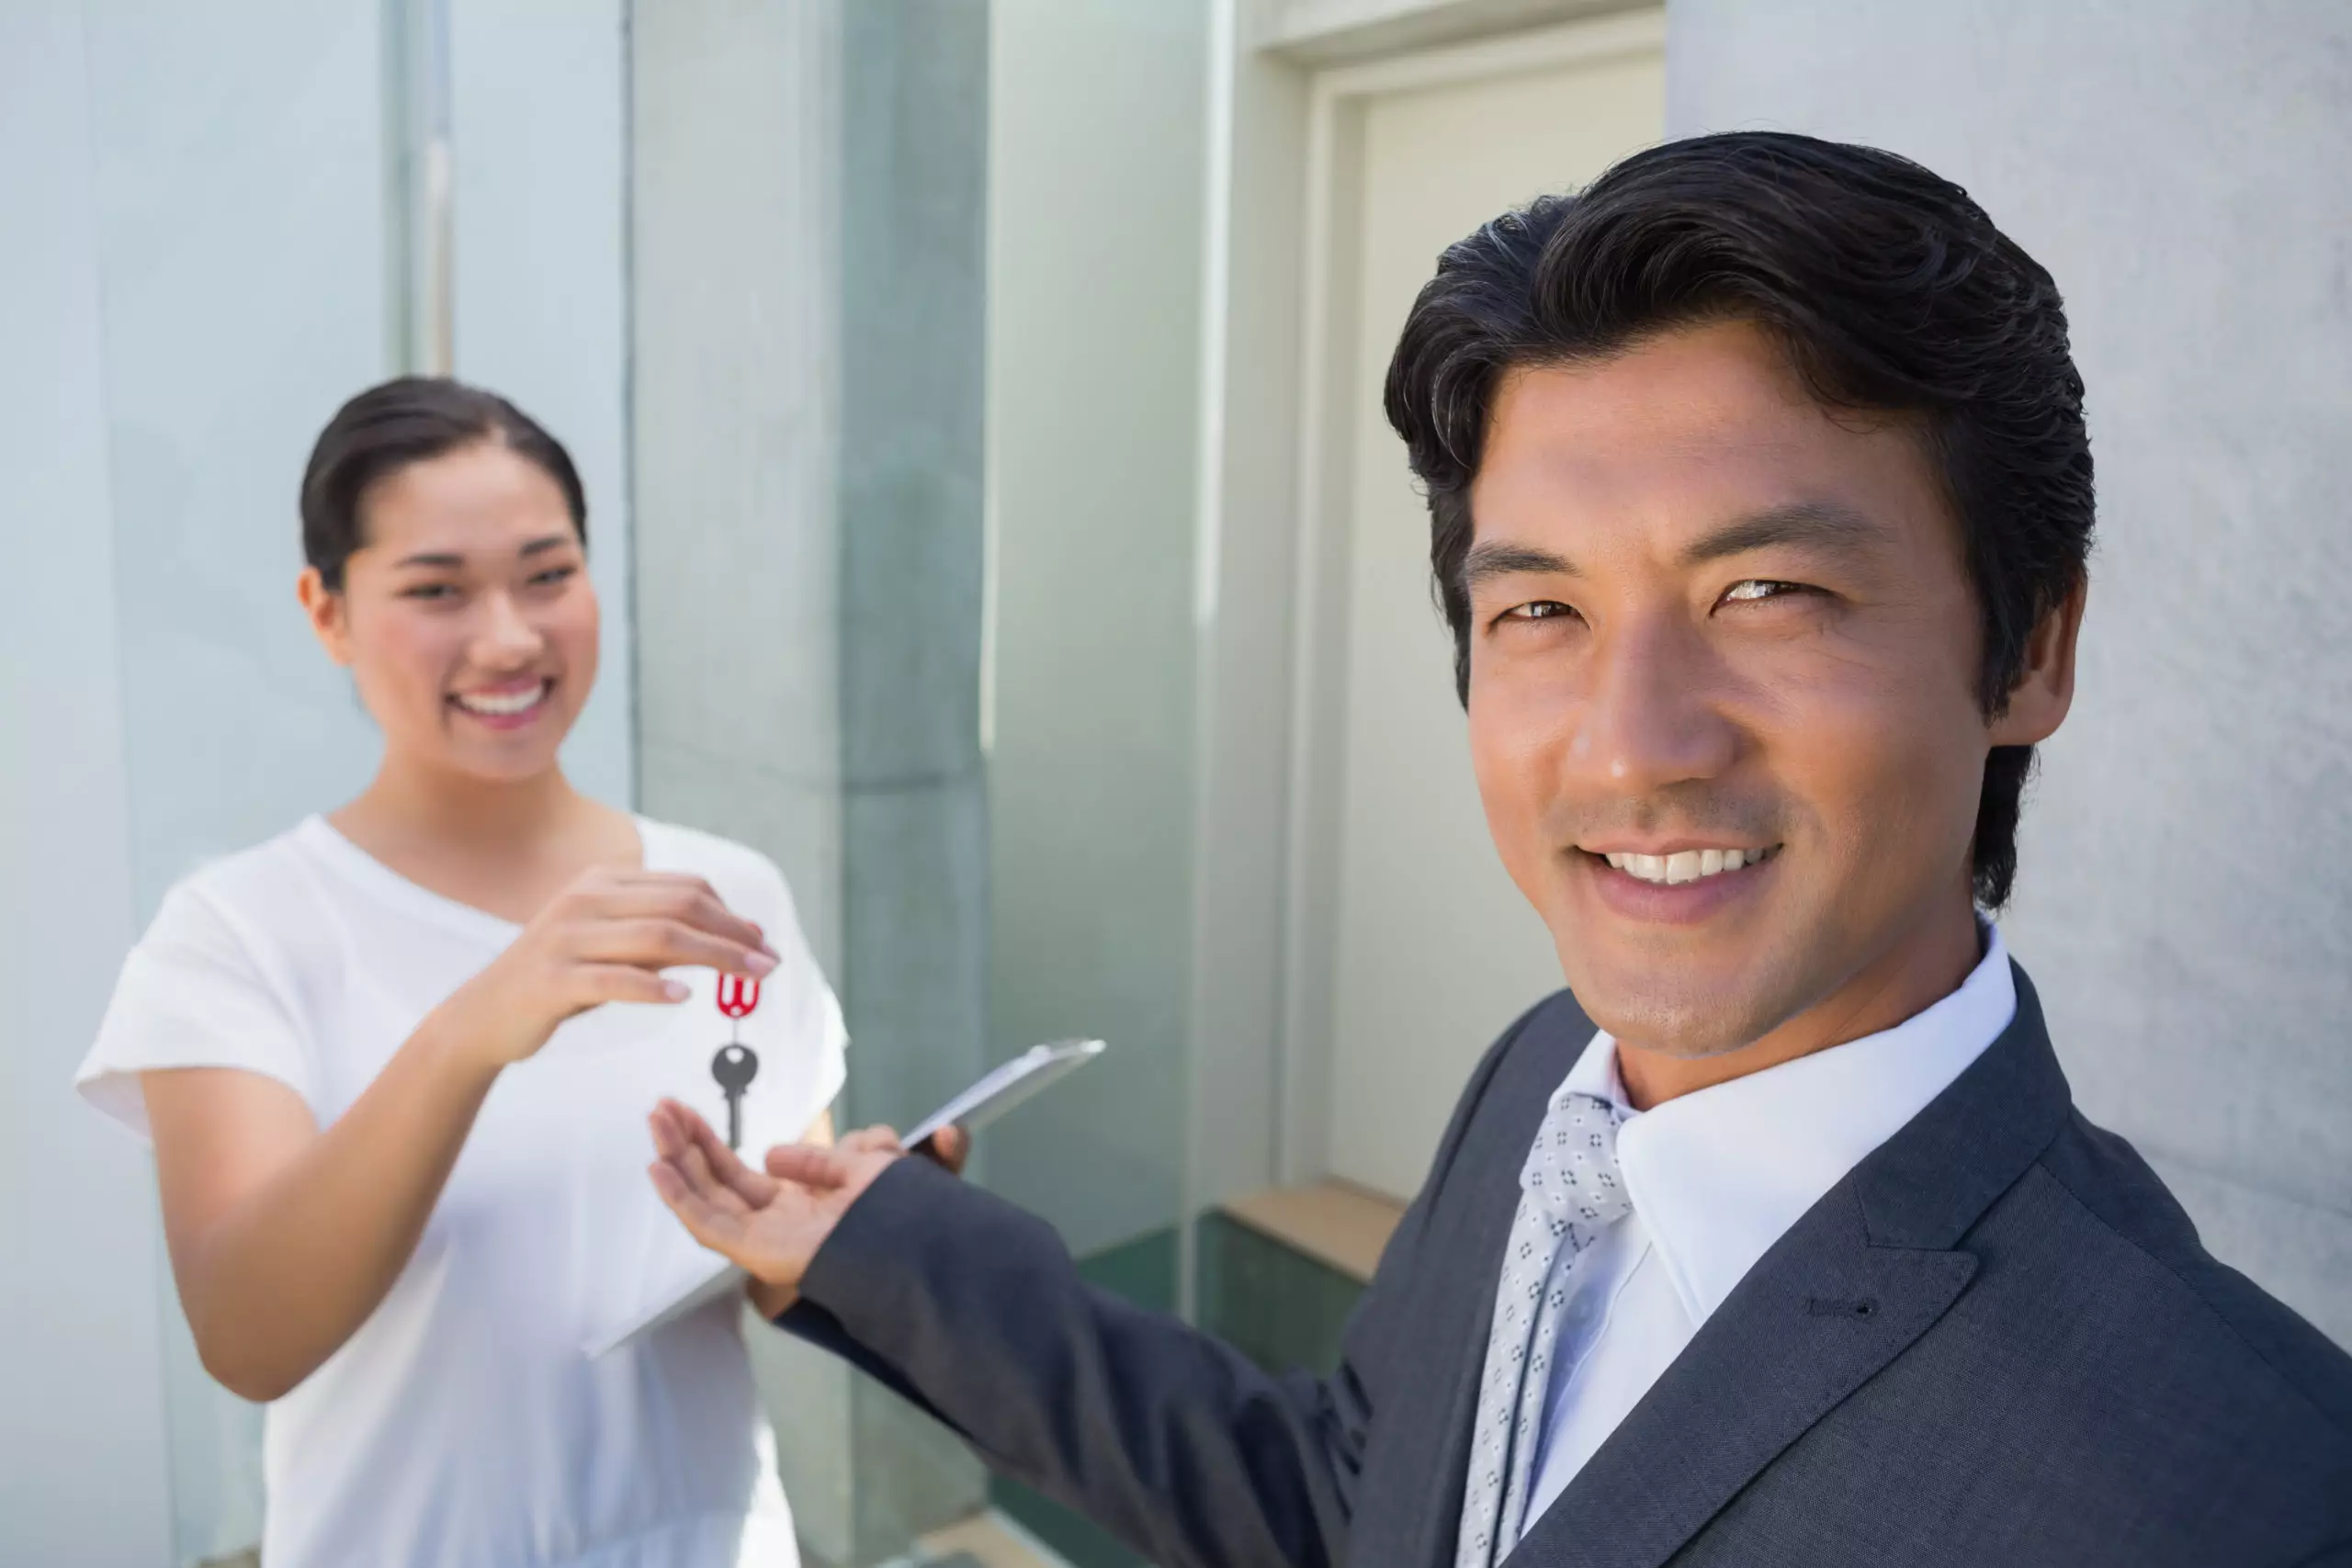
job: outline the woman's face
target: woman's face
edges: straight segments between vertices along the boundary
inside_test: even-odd
[[[580,537],[560,487],[544,470],[492,438],[406,467],[378,481],[361,499],[363,542],[348,559],[341,592],[328,592],[315,570],[305,570],[300,594],[329,655],[352,671],[359,694],[386,738],[388,755],[407,763],[487,781],[515,782],[548,770],[591,690],[597,668],[599,614]]]

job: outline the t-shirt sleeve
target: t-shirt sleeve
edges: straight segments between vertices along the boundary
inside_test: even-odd
[[[784,1022],[787,1039],[809,1054],[820,1090],[818,1104],[831,1107],[845,1085],[847,1032],[838,999],[802,931],[789,888],[779,869],[761,856],[762,908],[748,917],[758,922],[779,959],[779,967],[763,987],[789,1000],[791,1011]]]
[[[148,1070],[189,1067],[226,1067],[254,1072],[286,1082],[316,1112],[320,1098],[313,1059],[278,993],[271,987],[229,919],[198,889],[184,885],[168,893],[152,925],[127,957],[92,1049],[76,1075],[76,1087],[87,1101],[142,1138],[152,1135],[138,1075]]]

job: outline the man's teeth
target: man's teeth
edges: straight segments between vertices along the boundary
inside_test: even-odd
[[[546,694],[548,682],[542,682],[533,686],[504,694],[472,693],[457,694],[457,703],[469,711],[489,716],[511,716],[526,710],[539,702]]]
[[[1609,852],[1604,857],[1609,864],[1642,881],[1664,885],[1679,885],[1757,863],[1778,852],[1778,845],[1754,850],[1723,850],[1684,851],[1667,855]]]

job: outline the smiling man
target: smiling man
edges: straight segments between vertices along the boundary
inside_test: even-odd
[[[849,1354],[938,1413],[996,1465],[1081,1508],[1161,1564],[2352,1564],[2352,1360],[2204,1250],[2179,1208],[2130,1147],[2075,1113],[2031,989],[1985,917],[2009,896],[2022,784],[2071,702],[2094,503],[2081,390],[2053,282],[1957,187],[1892,154],[1789,136],[1744,133],[1671,144],[1629,158],[1584,193],[1504,215],[1448,252],[1415,306],[1388,375],[1387,407],[1430,501],[1432,547],[1483,803],[1504,864],[1553,933],[1569,989],[1527,1013],[1484,1060],[1346,1337],[1346,1362],[1329,1381],[1269,1379],[1219,1343],[1082,1287],[1050,1229],[867,1133],[838,1150],[779,1149],[752,1172],[684,1113],[657,1113],[655,1180],[695,1233],[770,1283],[787,1326]]]

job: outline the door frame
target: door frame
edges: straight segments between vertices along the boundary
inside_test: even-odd
[[[1382,95],[1497,79],[1664,50],[1668,31],[1661,6],[1562,6],[1467,41],[1401,44],[1369,56],[1283,26],[1311,7],[1292,3],[1254,35],[1241,28],[1240,0],[1224,0],[1213,41],[1197,532],[1193,980],[1188,1213],[1263,1185],[1312,1182],[1327,1175],[1338,836],[1337,794],[1344,723],[1347,555],[1353,463],[1356,271],[1343,240],[1360,224],[1364,108]]]

